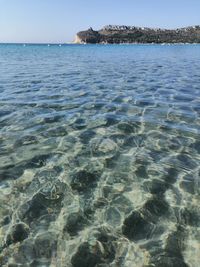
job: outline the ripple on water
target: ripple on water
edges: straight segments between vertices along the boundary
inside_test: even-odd
[[[0,82],[0,218],[0,266],[14,266],[105,267],[199,267],[199,248],[200,206],[199,202],[200,186],[199,177],[200,167],[199,74],[200,46],[160,46],[156,45],[142,46],[138,45],[130,46],[77,46],[65,45],[61,49],[57,46],[30,45],[25,47],[16,45],[1,45],[0,61],[4,62]]]

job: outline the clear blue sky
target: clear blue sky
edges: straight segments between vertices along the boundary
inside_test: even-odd
[[[109,24],[118,24],[140,26],[171,28],[200,24],[200,0],[0,0],[0,42],[57,42],[55,43],[71,41],[78,30],[86,29],[91,26],[95,29],[99,29],[103,26]]]

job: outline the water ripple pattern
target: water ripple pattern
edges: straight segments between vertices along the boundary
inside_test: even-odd
[[[0,46],[0,266],[11,267],[150,267],[198,267],[200,248],[200,83],[200,45],[62,45],[4,45]]]

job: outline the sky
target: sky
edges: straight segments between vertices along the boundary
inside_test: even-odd
[[[87,29],[92,26],[95,29],[99,29],[106,25],[110,24],[153,27],[168,28],[174,28],[187,26],[200,25],[200,0],[0,0],[0,42],[6,43],[10,42],[19,43],[63,43],[73,41],[75,35],[78,31]]]

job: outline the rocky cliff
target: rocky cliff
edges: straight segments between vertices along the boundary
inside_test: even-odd
[[[200,26],[196,26],[176,29],[171,30],[167,29],[153,28],[146,28],[138,27],[124,26],[108,25],[100,30],[96,31],[91,28],[85,31],[81,31],[77,33],[75,43],[107,43],[111,44],[116,43],[116,44],[123,43],[200,43]]]

